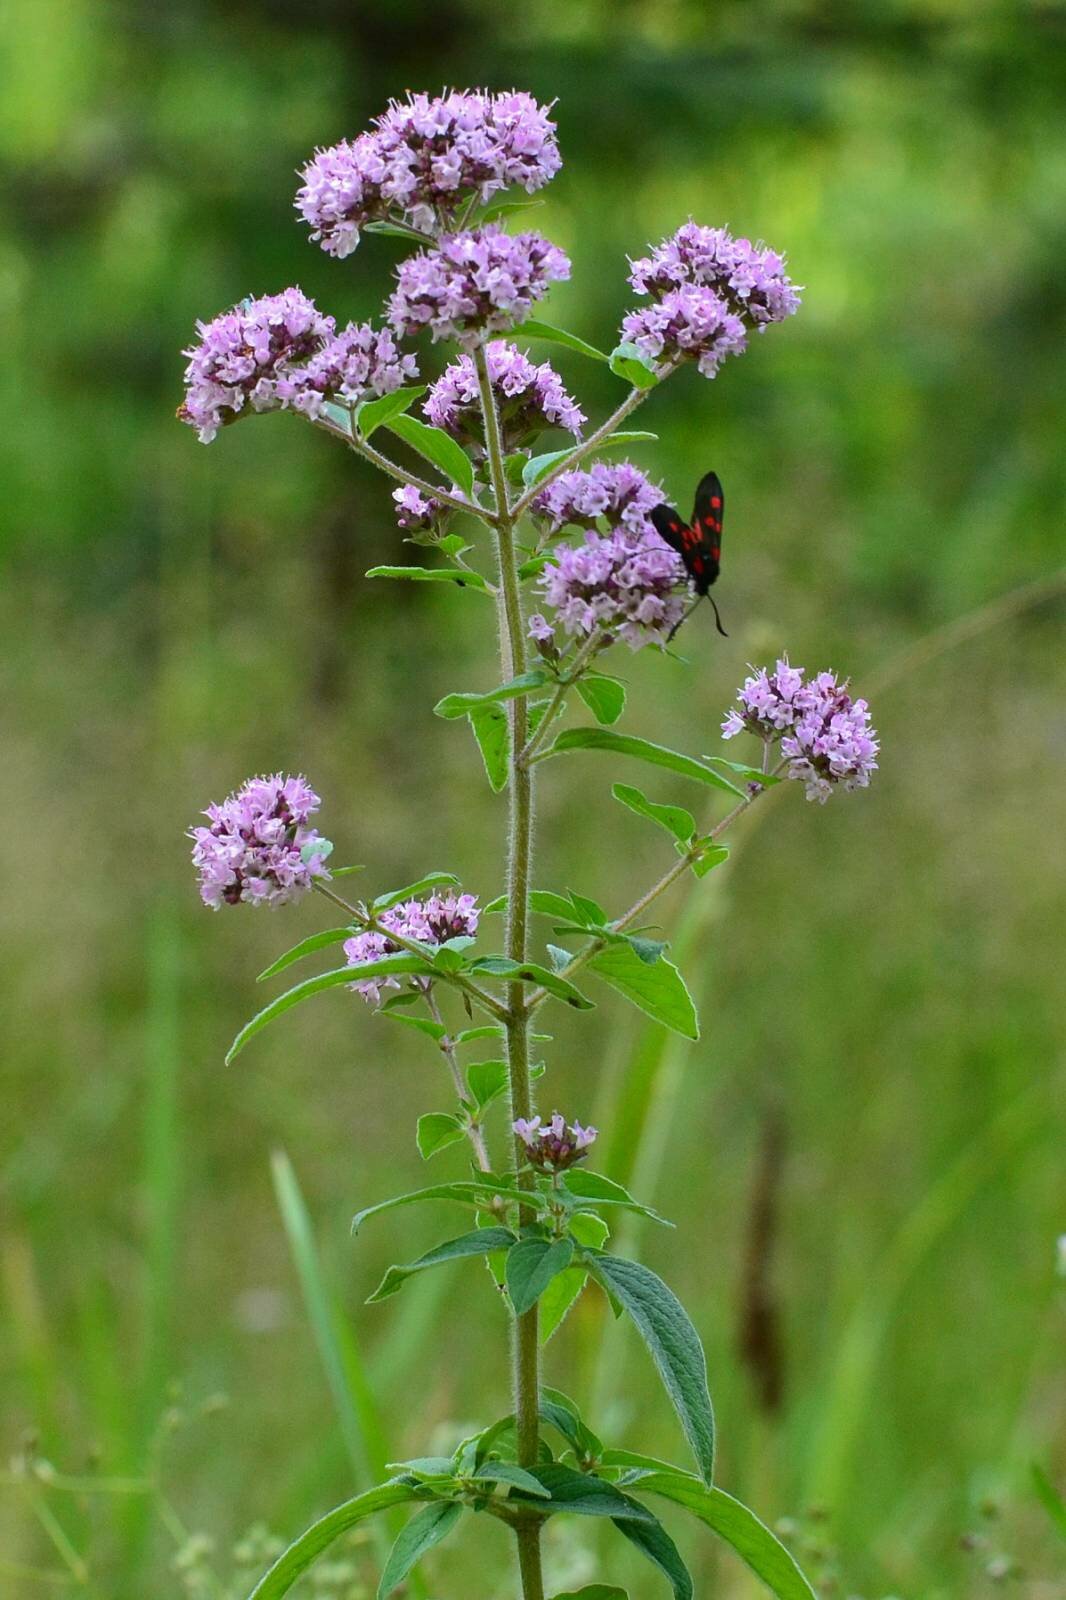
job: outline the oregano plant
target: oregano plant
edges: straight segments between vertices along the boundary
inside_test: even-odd
[[[449,1207],[465,1216],[414,1260],[392,1266],[369,1299],[392,1297],[414,1276],[448,1266],[492,1268],[510,1312],[514,1394],[451,1452],[396,1463],[388,1480],[339,1506],[299,1536],[256,1585],[253,1600],[278,1600],[345,1529],[397,1506],[412,1512],[381,1569],[378,1600],[385,1600],[444,1538],[474,1536],[479,1515],[499,1519],[514,1532],[522,1600],[544,1600],[540,1534],[553,1515],[605,1517],[655,1567],[677,1600],[693,1595],[684,1560],[653,1508],[658,1499],[682,1508],[725,1540],[780,1600],[810,1600],[812,1591],[793,1559],[756,1515],[714,1483],[715,1425],[700,1335],[676,1295],[652,1270],[609,1249],[612,1219],[622,1210],[662,1218],[594,1166],[596,1130],[556,1110],[536,1080],[531,1041],[542,1010],[627,1002],[687,1039],[699,1037],[695,1004],[648,917],[662,893],[686,874],[700,880],[726,859],[729,827],[781,779],[799,779],[814,800],[868,784],[878,749],[865,704],[829,671],[810,676],[784,659],[747,677],[721,732],[753,739],[751,762],[674,751],[641,734],[620,731],[627,696],[608,659],[626,649],[664,651],[707,586],[680,533],[662,488],[613,450],[654,436],[624,425],[684,363],[711,379],[759,333],[796,312],[800,297],[776,252],[690,221],[629,269],[640,306],[624,314],[619,345],[609,354],[530,313],[571,267],[563,251],[538,233],[507,228],[528,201],[500,195],[541,189],[561,167],[549,110],[522,93],[461,92],[394,102],[366,133],[311,157],[295,202],[315,241],[340,261],[368,234],[387,233],[408,242],[381,324],[337,325],[297,288],[243,302],[197,328],[180,415],[205,440],[255,412],[288,409],[394,480],[397,524],[426,562],[375,567],[368,576],[454,585],[455,603],[497,634],[502,681],[445,695],[435,713],[469,728],[489,782],[508,812],[507,847],[497,898],[483,906],[453,875],[412,859],[410,883],[355,897],[314,821],[321,802],[303,776],[255,776],[192,828],[193,856],[205,904],[277,906],[315,892],[332,924],[286,951],[260,976],[269,983],[316,957],[325,969],[286,987],[239,1031],[228,1060],[284,1013],[332,987],[345,987],[388,1020],[418,1031],[445,1068],[453,1102],[421,1116],[415,1135],[423,1159],[466,1141],[470,1176],[379,1199],[355,1217],[355,1232],[401,1206]],[[628,909],[548,886],[534,859],[534,788],[544,764],[581,752],[608,755],[621,774],[612,796],[663,834],[663,872]],[[600,1439],[575,1402],[544,1381],[544,1345],[588,1286],[598,1288],[643,1338],[688,1447],[684,1466],[673,1465]],[[623,386],[613,412],[593,427],[549,363],[537,363],[509,335],[605,363]],[[425,333],[458,351],[427,386],[410,345]],[[651,795],[630,782],[636,763],[650,769]],[[595,1583],[585,1600],[623,1593]],[[550,432],[571,441],[540,449]]]

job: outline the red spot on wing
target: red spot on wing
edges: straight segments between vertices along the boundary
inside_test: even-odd
[[[713,509],[718,510],[722,508],[722,500],[720,496],[712,496],[710,502]]]

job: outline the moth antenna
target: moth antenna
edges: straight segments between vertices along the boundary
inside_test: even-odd
[[[701,597],[697,597],[695,601],[687,608],[675,624],[667,638],[666,643],[670,644],[683,624],[692,614],[700,602]]]
[[[722,637],[729,637],[723,626],[716,603],[712,596],[708,593],[706,597],[712,606],[715,617],[717,630]]]

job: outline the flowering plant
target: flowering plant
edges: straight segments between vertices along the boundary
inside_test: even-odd
[[[595,460],[606,447],[651,436],[619,431],[631,413],[686,361],[710,379],[759,332],[795,313],[800,301],[778,254],[692,222],[631,266],[630,283],[649,305],[624,315],[619,346],[609,355],[528,313],[570,266],[562,250],[536,233],[507,233],[503,219],[522,202],[494,200],[506,188],[540,189],[561,166],[550,112],[523,94],[410,95],[356,139],[316,153],[305,169],[296,208],[325,252],[344,259],[368,232],[390,231],[417,247],[399,266],[383,325],[337,326],[298,289],[247,301],[198,326],[179,414],[205,441],[255,411],[290,409],[395,480],[396,520],[412,541],[437,552],[437,564],[376,567],[368,576],[452,583],[468,598],[493,600],[505,681],[487,689],[445,695],[436,714],[470,726],[493,791],[506,792],[509,820],[506,877],[499,896],[483,907],[450,873],[434,872],[370,898],[345,899],[329,844],[310,823],[321,803],[302,777],[254,777],[190,831],[205,904],[278,905],[313,891],[341,911],[344,920],[283,953],[263,977],[337,946],[344,961],[276,997],[238,1033],[227,1059],[294,1006],[331,987],[348,987],[382,1015],[422,1033],[447,1069],[456,1103],[420,1118],[416,1137],[423,1158],[466,1140],[471,1175],[377,1201],[358,1214],[355,1227],[398,1206],[444,1201],[467,1211],[469,1228],[388,1272],[371,1300],[398,1293],[410,1276],[468,1258],[488,1260],[512,1315],[513,1408],[443,1456],[416,1457],[312,1526],[280,1556],[254,1589],[254,1600],[278,1600],[339,1533],[393,1506],[413,1510],[380,1573],[379,1600],[392,1593],[432,1548],[475,1512],[503,1521],[515,1534],[523,1600],[545,1600],[540,1545],[544,1521],[559,1514],[603,1516],[662,1573],[677,1600],[693,1595],[682,1554],[646,1500],[675,1502],[723,1538],[781,1600],[813,1595],[797,1564],[757,1516],[714,1484],[715,1429],[701,1340],[680,1301],[653,1271],[607,1250],[612,1215],[654,1212],[592,1166],[596,1129],[534,1110],[531,1024],[543,1005],[590,1009],[585,981],[599,982],[684,1038],[698,1038],[697,1014],[683,978],[645,922],[651,905],[681,877],[703,878],[728,856],[722,836],[779,779],[800,778],[812,800],[868,784],[878,750],[866,706],[828,671],[809,678],[785,659],[748,677],[722,727],[727,739],[747,731],[762,744],[756,765],[688,755],[616,729],[625,709],[625,686],[597,666],[615,642],[666,651],[694,593],[683,558],[658,536],[652,518],[664,491],[631,463]],[[610,752],[686,780],[729,806],[702,824],[687,808],[619,782],[613,797],[664,832],[673,858],[656,882],[620,915],[581,895],[533,888],[533,789],[542,763],[578,751]],[[541,1382],[542,1347],[589,1284],[632,1320],[657,1368],[693,1457],[685,1469],[601,1441],[571,1399]],[[514,341],[552,343],[607,365],[627,386],[616,409],[594,430],[556,372]],[[460,348],[426,392],[405,341],[425,331]],[[539,435],[554,428],[572,436],[566,447],[535,454]],[[503,1147],[492,1156],[494,1107],[507,1105]],[[380,442],[386,434],[421,460],[416,472]],[[537,951],[531,918],[545,918],[556,941]],[[559,729],[577,697],[594,721]],[[503,918],[503,949],[478,944]],[[623,1594],[596,1584],[587,1599]],[[452,527],[483,529],[479,544]]]

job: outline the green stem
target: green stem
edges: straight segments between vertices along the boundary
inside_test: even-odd
[[[586,641],[577,653],[559,681],[540,722],[520,753],[519,761],[522,766],[527,764],[544,741],[554,721],[562,709],[568,691],[576,684],[590,662],[606,642],[601,631],[597,629]]]
[[[498,555],[501,650],[508,676],[520,675],[525,669],[526,652],[514,535],[514,513],[509,505],[500,428],[483,346],[475,352],[489,464],[496,507],[495,529]],[[533,780],[531,770],[519,760],[528,740],[528,712],[525,696],[509,702],[510,748],[507,896],[507,956],[520,963],[527,959],[528,916],[533,830]],[[515,1320],[513,1359],[518,1464],[529,1468],[537,1462],[539,1443],[539,1344],[537,1306]],[[513,1118],[528,1118],[532,1112],[529,1048],[529,1017],[521,982],[509,984],[506,1035],[512,1114]],[[515,1525],[523,1600],[544,1600],[540,1550],[540,1519],[531,1518]],[[532,1188],[533,1176],[515,1139],[513,1165],[520,1187]]]
[[[467,1099],[468,1093],[456,1052],[455,1044],[446,1031],[438,1041],[438,1047],[448,1068],[458,1100],[462,1102]],[[471,1121],[466,1127],[465,1132],[474,1152],[479,1169],[483,1172],[491,1172],[491,1164],[482,1128],[479,1122]],[[425,993],[427,1007],[434,1022],[443,1029],[446,1025],[431,986],[427,986]]]

